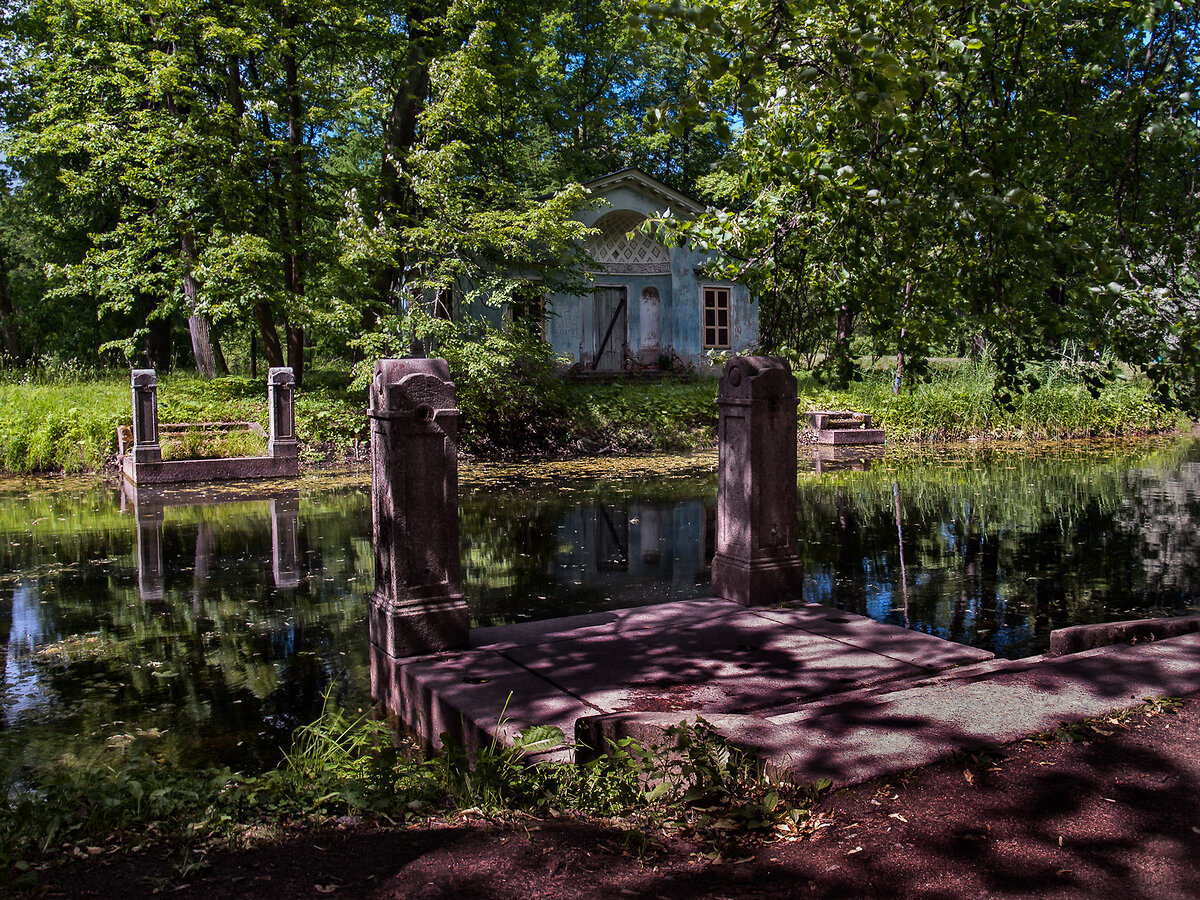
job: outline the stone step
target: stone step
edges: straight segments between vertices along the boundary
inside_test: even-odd
[[[848,445],[872,445],[885,443],[886,438],[885,433],[882,429],[861,428],[845,428],[841,429],[823,429],[817,431],[817,444]]]
[[[806,414],[810,427],[815,431],[843,428],[870,428],[872,424],[871,415],[845,410],[841,411],[811,411]]]

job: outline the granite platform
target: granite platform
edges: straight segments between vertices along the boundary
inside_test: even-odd
[[[702,599],[499,627],[473,629],[470,649],[398,660],[371,646],[372,693],[433,748],[447,735],[469,745],[509,736],[530,725],[555,725],[581,743],[576,758],[586,759],[610,740],[630,735],[651,744],[661,740],[664,728],[702,717],[730,740],[757,750],[767,767],[797,782],[826,778],[845,785],[927,763],[960,750],[992,745],[1137,703],[1144,697],[1200,692],[1200,632],[1135,646],[1117,645],[1065,656],[1000,661],[985,651],[811,603],[776,608],[746,608],[722,599]]]

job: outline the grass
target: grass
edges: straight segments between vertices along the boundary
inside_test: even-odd
[[[995,372],[986,362],[951,361],[938,364],[929,380],[892,394],[890,371],[873,369],[844,391],[829,390],[807,372],[798,372],[799,410],[848,408],[871,414],[892,441],[930,441],[981,438],[1039,440],[1163,432],[1182,425],[1179,414],[1152,401],[1145,380],[1129,375],[1107,382],[1095,397],[1089,392],[1081,373],[1061,364],[1043,369],[1038,390],[1017,397],[1008,409],[993,400]],[[497,433],[521,442],[521,449],[543,451],[688,451],[713,446],[717,421],[717,379],[666,380],[610,383],[574,382],[555,386],[554,415],[565,409],[565,420],[552,439],[531,426],[503,431],[465,395],[458,401],[464,410],[460,430],[465,447],[503,455],[509,448],[497,446]],[[116,453],[116,426],[130,419],[128,373],[74,373],[68,370],[37,377],[11,371],[0,385],[0,468],[9,473],[100,471]],[[338,456],[355,451],[368,440],[365,391],[351,389],[349,372],[319,369],[309,373],[296,402],[296,431],[302,445]],[[263,381],[237,376],[204,381],[191,374],[173,374],[159,380],[160,422],[245,421],[267,426],[266,391]],[[210,436],[189,435],[184,446],[166,451],[178,457],[256,455],[258,444],[244,436],[218,440]]]
[[[131,396],[128,371],[73,373],[69,370],[35,376],[30,373],[6,373],[9,377],[0,383],[0,470],[16,474],[43,472],[83,473],[101,471],[117,454],[117,428],[131,419]],[[232,375],[207,382],[188,372],[158,379],[159,423],[183,423],[225,421],[254,422],[266,429],[268,416],[265,380]],[[366,439],[365,396],[349,390],[349,374],[317,371],[310,376],[309,386],[296,397],[296,435],[306,444],[331,444],[339,451],[349,450]],[[260,455],[266,452],[265,440],[247,432],[223,434],[189,430],[180,436],[162,436],[164,458],[173,459]]]
[[[870,371],[844,391],[829,391],[804,372],[798,379],[800,410],[849,408],[871,414],[876,422],[887,431],[889,440],[939,441],[984,438],[1019,440],[1045,440],[1161,432],[1180,426],[1181,415],[1151,400],[1148,383],[1136,377],[1122,376],[1105,384],[1097,396],[1092,396],[1082,377],[1067,366],[1049,366],[1039,373],[1041,384],[1036,391],[1016,396],[1010,409],[994,401],[995,370],[985,362],[958,361],[936,367],[929,380],[893,395],[890,371]]]
[[[188,428],[181,433],[168,436],[160,434],[163,460],[190,459],[207,459],[262,456],[267,454],[267,438],[248,431],[233,431],[229,432],[207,431],[201,428]]]
[[[717,418],[717,379],[705,379],[685,381],[671,380],[605,384],[577,382],[567,384],[567,403],[572,418],[574,435],[599,448],[609,447],[633,451],[689,451],[711,446],[714,440]]]

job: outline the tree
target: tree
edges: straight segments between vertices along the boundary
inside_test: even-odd
[[[65,0],[34,0],[7,13],[6,152],[19,176],[19,191],[48,248],[46,304],[75,316],[98,309],[109,348],[165,366],[172,322],[187,317],[197,368],[208,376],[223,369],[221,336],[251,328],[271,365],[290,364],[302,379],[306,344],[338,353],[413,308],[452,309],[456,292],[497,304],[568,276],[581,229],[572,216],[584,199],[577,183],[615,169],[638,164],[687,191],[722,150],[717,130],[707,124],[676,136],[642,132],[645,110],[685,84],[691,65],[675,35],[629,30],[626,0],[560,0],[533,6],[508,0],[417,0],[404,4],[335,0]]]
[[[1031,4],[967,4],[924,0],[877,3],[843,0],[823,5],[723,0],[680,14],[689,52],[704,62],[688,112],[692,120],[724,113],[710,102],[716,90],[736,89],[744,123],[726,171],[712,184],[738,212],[706,216],[680,230],[689,237],[724,251],[727,271],[752,282],[762,295],[763,337],[771,347],[811,339],[815,322],[834,371],[848,376],[853,334],[880,352],[899,352],[915,363],[932,347],[986,341],[997,355],[1007,382],[1019,381],[1022,361],[1060,351],[1068,340],[1140,364],[1172,351],[1196,373],[1195,353],[1168,339],[1192,326],[1179,321],[1146,327],[1145,306],[1189,257],[1180,235],[1193,232],[1199,196],[1174,173],[1196,170],[1196,6],[1150,2],[1123,5],[1102,0],[1040,0]]]
[[[8,109],[19,114],[12,126],[11,157],[44,213],[69,205],[86,217],[87,245],[76,259],[56,269],[55,297],[85,296],[99,302],[101,313],[140,313],[135,339],[147,335],[148,323],[180,311],[187,314],[197,369],[209,377],[223,367],[211,320],[235,321],[253,315],[270,363],[284,362],[274,322],[281,315],[287,328],[289,361],[302,376],[306,272],[313,218],[338,211],[337,204],[321,203],[319,138],[348,103],[337,68],[338,54],[349,53],[353,31],[339,33],[347,13],[336,3],[192,3],[179,0],[139,3],[77,0],[66,3],[34,3],[15,22],[25,50],[19,64],[26,91]],[[132,355],[134,341],[111,342]]]

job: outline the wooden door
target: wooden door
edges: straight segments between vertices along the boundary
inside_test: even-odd
[[[599,287],[594,291],[593,339],[593,357],[592,368],[597,371],[613,372],[623,370],[626,352],[627,291],[625,287]]]

